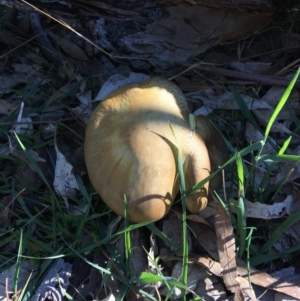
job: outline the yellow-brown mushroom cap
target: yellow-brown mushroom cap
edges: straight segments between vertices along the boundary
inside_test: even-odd
[[[161,219],[170,209],[178,190],[176,147],[180,148],[184,165],[187,189],[209,176],[211,167],[209,156],[205,143],[199,134],[191,131],[189,121],[189,111],[184,96],[177,86],[165,79],[159,78],[153,78],[141,83],[123,86],[111,94],[95,108],[87,125],[84,147],[86,165],[91,182],[106,204],[119,215],[124,216],[125,209],[124,202],[124,194],[127,198],[129,219],[134,222],[140,222]],[[207,202],[208,182],[203,188],[187,198],[187,208],[194,213],[205,208]]]

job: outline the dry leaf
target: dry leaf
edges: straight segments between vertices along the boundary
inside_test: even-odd
[[[202,297],[203,299],[201,300],[216,300],[221,301],[228,300],[226,291],[223,284],[220,280],[220,279],[213,275],[207,275],[207,277],[202,281],[197,282],[197,286],[194,291],[197,295]]]
[[[93,91],[89,90],[82,93],[76,93],[76,95],[80,102],[80,105],[72,109],[72,111],[75,115],[79,117],[84,124],[87,124],[92,112],[92,102],[91,96],[92,96],[91,92]]]
[[[81,61],[89,61],[89,59],[85,52],[82,49],[72,42],[71,41],[61,37],[49,31],[48,33],[55,42],[72,58]]]
[[[162,232],[173,242],[178,246],[179,246],[179,249],[172,245],[166,244],[171,251],[178,256],[182,256],[182,248],[183,240],[182,225],[182,221],[174,212],[170,212],[166,218],[162,219]],[[190,232],[187,232],[187,240],[189,249],[191,249],[191,241]]]
[[[264,139],[264,136],[257,130],[256,130],[254,126],[248,122],[247,121],[246,128],[246,133],[247,141],[252,143],[265,140]],[[264,146],[261,154],[270,154],[277,153],[274,147],[275,146],[277,145],[276,141],[272,138],[269,137],[268,141],[266,142]],[[272,144],[270,143],[271,141],[272,143]]]
[[[116,74],[112,76],[103,84],[96,97],[93,101],[100,101],[104,99],[111,93],[123,85],[137,83],[143,81],[149,78],[149,76],[145,74],[141,73],[137,73],[131,72],[126,76],[122,74]]]
[[[246,199],[244,200],[245,208],[245,216],[248,217],[262,219],[276,219],[288,214],[288,215],[292,213],[295,209],[294,205],[296,201],[292,195],[288,195],[284,201],[279,203],[275,203],[271,205],[265,204],[258,202],[253,203],[249,201]],[[236,213],[237,212],[236,207],[237,209],[237,200],[231,199],[229,200],[234,206],[229,207],[231,211]]]
[[[156,269],[157,264],[155,262],[155,256],[158,252],[158,247],[156,237],[152,232],[149,239],[150,242],[150,246],[147,257],[148,261],[148,266],[151,272],[153,272],[157,273],[157,267]]]
[[[54,143],[56,154],[55,177],[53,185],[55,190],[64,200],[69,214],[72,215],[82,215],[87,209],[88,205],[86,205],[81,208],[79,206],[71,205],[69,203],[68,198],[75,198],[78,190],[79,190],[75,177],[73,173],[73,166],[68,162],[63,154],[59,151],[55,136]]]
[[[147,255],[144,248],[148,243],[148,239],[146,234],[145,233],[145,228],[138,228],[131,231],[130,230],[131,248],[131,254],[130,269],[130,273],[131,277],[137,277],[144,271],[145,271],[148,266],[148,260]]]
[[[236,251],[235,238],[231,221],[229,217],[225,211],[221,206],[218,200],[213,196],[216,209],[215,221],[215,225],[217,240],[218,251],[221,265],[223,268],[223,278],[226,288],[233,293],[238,293],[237,296],[239,295],[240,288],[238,283],[236,280],[237,275],[236,256]]]
[[[57,100],[61,100],[61,98],[66,97],[76,89],[77,89],[78,83],[76,82],[72,82],[74,83],[69,83],[62,87],[58,90],[54,90],[54,91],[50,98],[54,101]],[[56,110],[58,109],[57,107]]]
[[[193,264],[188,266],[188,275],[187,282],[186,286],[187,286],[186,294],[187,294],[195,289],[198,281],[200,280],[204,280],[208,275],[205,268],[202,267],[198,265]],[[181,261],[179,261],[174,267],[171,276],[175,278],[176,279],[180,279],[182,272],[183,267]],[[180,288],[174,287],[174,294],[178,299],[181,295],[181,290]]]
[[[114,48],[111,44],[107,38],[107,34],[105,21],[103,18],[99,18],[95,21],[93,20],[89,21],[87,25],[90,29],[92,35],[92,39],[95,44],[100,46],[102,48],[109,50],[113,50]],[[94,47],[94,53],[96,54],[100,52],[100,50]]]
[[[15,101],[12,101],[4,99],[0,99],[0,114],[7,115],[9,115],[16,110],[19,106]]]
[[[291,248],[300,243],[300,221],[296,222],[285,230],[283,233],[274,244],[273,247],[273,248],[279,252],[284,252],[286,249]]]
[[[198,287],[199,280],[195,289],[195,293],[203,297],[204,294],[209,296],[213,295],[216,297],[220,298],[220,296],[226,295],[223,285],[220,282],[217,277],[222,277],[223,268],[221,267],[220,263],[212,260],[212,259],[205,257],[194,257],[189,260],[189,267],[192,267],[194,263],[200,265],[206,269],[209,273],[205,273],[206,275],[204,279],[203,279],[206,284],[205,288]],[[182,261],[182,257],[177,257],[170,254],[164,254],[159,257],[164,261]],[[201,271],[201,276],[203,273]],[[210,275],[210,273],[213,274],[214,275]],[[224,299],[219,299],[222,300]]]
[[[274,278],[272,277],[268,274],[252,268],[250,268],[250,277],[251,283],[270,289],[280,292],[284,293],[287,295],[297,299],[300,299],[300,287]],[[248,275],[248,271],[246,265],[242,260],[238,259],[238,274],[244,278],[247,279]]]
[[[270,118],[274,111],[274,109],[270,110],[254,110],[253,112],[254,114],[262,125],[266,126],[270,119]],[[281,123],[277,121],[275,121],[272,126],[271,128],[271,132],[274,132],[285,133],[289,135],[294,135],[294,133],[287,128]]]
[[[12,265],[9,269],[7,269],[0,273],[1,284],[0,287],[0,295],[1,301],[9,301],[13,299],[9,299],[5,298],[7,290],[9,292],[13,292],[14,285],[15,283],[15,279],[16,269],[18,269],[17,285],[18,289],[21,289],[25,287],[27,281],[29,281],[37,274],[36,267],[36,263],[32,260],[25,260],[21,261],[19,266],[17,266],[17,264]],[[35,301],[38,299],[30,299]]]
[[[205,257],[200,257],[193,259],[193,262],[199,264],[203,266],[211,273],[219,277],[222,277],[223,269],[220,263],[209,258]]]
[[[294,285],[290,283],[274,278],[268,274],[252,268],[250,268],[250,279],[251,283],[267,289],[271,289],[275,291],[281,292],[285,294],[294,298],[300,299],[300,287]],[[212,260],[212,259],[204,257],[197,257],[190,260],[189,263],[194,263],[199,264],[205,267],[208,271],[217,276],[222,277],[223,269],[220,263]],[[241,259],[237,258],[237,275],[243,277],[248,282],[248,270],[246,265]],[[182,257],[175,257],[168,254],[160,255],[161,260],[167,261],[171,260],[182,261]]]
[[[248,296],[253,301],[257,301],[257,299],[255,293],[248,280],[242,277],[237,277],[236,279],[237,281],[240,285],[242,291],[244,295]]]
[[[189,5],[180,4],[166,7],[164,16],[160,19],[147,26],[145,31],[124,37],[121,40],[130,53],[139,53],[145,56],[158,58],[165,62],[184,62],[189,58],[203,53],[208,49],[217,45],[226,43],[246,37],[247,35],[256,31],[270,22],[272,17],[271,12],[257,14],[244,10],[238,10],[231,8],[218,7],[218,9],[199,5]]]
[[[187,100],[194,102],[198,102],[199,100],[203,102],[204,106],[196,110],[193,114],[197,116],[198,115],[206,115],[216,109],[235,110],[241,110],[237,103],[234,96],[231,92],[226,92],[219,94],[212,89],[204,89],[197,92],[192,92],[187,94]],[[271,110],[273,109],[270,105],[265,102],[262,102],[254,98],[244,94],[240,94],[241,97],[249,110],[262,109],[267,109]]]
[[[190,214],[186,216],[187,220],[194,221],[194,222],[206,224],[208,226],[210,226],[206,221],[205,219],[196,214]]]
[[[192,233],[196,238],[198,242],[208,253],[213,259],[218,260],[219,258],[217,250],[216,240],[216,236],[212,229],[206,225],[205,224],[193,222],[188,220],[187,222],[190,229],[191,229]]]

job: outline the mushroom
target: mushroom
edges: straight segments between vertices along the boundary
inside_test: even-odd
[[[85,161],[89,177],[95,189],[99,193],[106,204],[121,217],[125,214],[124,195],[128,202],[128,217],[133,222],[141,222],[161,219],[168,213],[179,190],[177,164],[177,147],[181,150],[182,160],[185,174],[186,190],[190,189],[196,184],[210,175],[210,171],[223,164],[227,159],[227,152],[226,145],[221,135],[208,118],[204,116],[195,117],[190,114],[187,103],[183,94],[177,86],[168,80],[157,77],[135,84],[125,85],[112,93],[96,107],[91,116],[86,129],[86,135],[84,145]],[[187,208],[191,213],[196,213],[206,207],[208,199],[209,182],[186,199]],[[213,189],[217,189],[221,182],[220,177],[214,177],[210,184]]]

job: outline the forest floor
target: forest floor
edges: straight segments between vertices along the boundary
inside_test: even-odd
[[[233,300],[256,300],[300,300],[300,167],[300,107],[299,103],[300,81],[296,77],[300,64],[300,29],[299,6],[278,8],[271,23],[261,31],[229,44],[215,46],[191,59],[178,63],[150,59],[118,48],[121,32],[129,34],[143,27],[136,20],[125,24],[122,28],[105,21],[98,23],[99,35],[89,36],[97,47],[71,33],[68,28],[56,28],[55,22],[17,12],[17,20],[13,27],[2,21],[0,45],[0,266],[0,300],[104,300],[111,292],[111,300],[136,300],[140,298],[159,300],[180,298],[183,291],[187,291],[187,300]],[[132,224],[121,220],[103,202],[90,183],[84,161],[83,150],[86,124],[93,109],[108,93],[125,84],[144,80],[152,75],[171,79],[183,92],[193,115],[208,115],[225,139],[230,154],[227,162],[223,167],[223,188],[211,195],[209,206],[198,216],[183,212],[179,195],[172,211],[157,223]],[[7,16],[8,8],[3,6],[0,10],[0,16]],[[41,25],[46,29],[46,41],[44,31],[38,32]]]

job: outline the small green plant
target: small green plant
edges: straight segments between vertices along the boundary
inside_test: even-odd
[[[255,165],[261,162],[265,162],[270,163],[260,184],[258,189],[261,194],[258,198],[263,202],[267,202],[267,200],[270,196],[272,194],[271,202],[285,183],[292,171],[292,170],[287,174],[285,179],[278,183],[268,190],[264,192],[263,188],[265,185],[268,178],[273,171],[276,164],[288,161],[295,162],[295,165],[300,162],[300,156],[294,155],[288,155],[284,154],[292,138],[290,135],[278,152],[278,154],[267,154],[263,155],[261,154],[264,147],[269,138],[270,131],[278,115],[281,111],[287,100],[300,74],[300,67],[298,69],[277,105],[268,123],[264,132],[264,138],[261,142],[261,147],[258,148],[257,155],[253,155],[254,161],[253,167],[250,173],[254,171]],[[269,257],[262,255],[271,248],[287,228],[300,220],[299,210],[286,219],[285,222],[274,231],[272,237],[259,249],[259,253],[250,259],[251,263],[255,265],[281,257],[282,255],[290,253],[299,248],[296,246],[284,252],[276,254],[268,255]],[[253,231],[252,227],[246,239],[246,221],[243,212],[244,211],[241,196],[240,194],[238,197],[238,211],[237,218],[241,221],[237,223],[237,231],[240,237],[240,243],[239,256],[242,256],[246,241],[248,241],[248,250],[249,248],[249,240]],[[239,188],[239,192],[244,191],[243,185],[244,181],[243,166],[240,155],[237,158]],[[251,123],[260,130],[256,123],[252,118],[253,116],[246,112],[248,108],[244,108],[244,114]],[[248,260],[249,258],[249,254],[247,254]],[[239,154],[243,153],[242,150]],[[239,104],[241,103],[237,100]]]
[[[179,287],[181,288],[181,295],[183,300],[186,300],[186,289],[188,274],[188,257],[189,255],[187,234],[186,205],[186,196],[185,179],[183,167],[182,156],[181,151],[179,147],[176,148],[177,158],[177,165],[179,180],[179,184],[181,196],[182,210],[182,231],[183,239],[182,254],[183,252],[182,259],[182,267],[183,267],[181,280],[183,287]],[[177,141],[175,133],[171,125],[170,125],[175,141]]]

